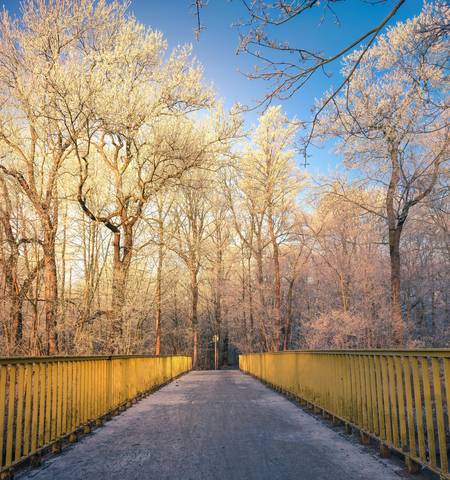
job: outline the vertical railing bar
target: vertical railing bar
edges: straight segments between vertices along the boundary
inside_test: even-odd
[[[74,376],[75,380],[74,387],[75,393],[74,397],[76,401],[75,400],[74,409],[75,414],[74,417],[75,419],[73,429],[74,429],[82,423],[81,411],[82,391],[82,385],[81,381],[82,377],[82,372],[81,368],[83,361],[74,361]]]
[[[397,381],[395,371],[394,359],[392,355],[388,355],[388,366],[389,378],[390,394],[391,414],[392,428],[392,432],[393,444],[397,449],[400,446],[399,437],[398,409],[397,408],[397,390],[396,392]]]
[[[432,364],[433,380],[436,420],[438,435],[439,448],[440,466],[443,473],[448,473],[448,462],[447,453],[446,436],[444,419],[443,402],[441,383],[441,370],[439,358],[432,357]]]
[[[415,422],[413,400],[412,390],[411,383],[411,367],[409,357],[402,357],[402,363],[404,372],[407,415],[408,431],[409,444],[408,446],[410,455],[416,457],[417,453],[416,447],[415,428]]]
[[[6,388],[7,370],[7,366],[0,365],[0,467],[2,467],[5,463],[4,459],[6,452],[5,453],[6,448],[4,432],[5,421],[6,407]]]
[[[52,377],[52,390],[51,423],[51,439],[49,440],[54,440],[57,436],[58,407],[58,363],[60,363],[56,361],[52,363],[51,373]]]
[[[384,406],[384,401],[383,384],[381,362],[381,356],[374,357],[377,388],[377,396],[379,417],[380,439],[387,441],[385,421]]]
[[[351,374],[351,380],[352,394],[351,398],[352,404],[352,416],[351,421],[357,425],[359,421],[359,400],[358,402],[359,395],[357,387],[356,379],[357,377],[356,373],[355,358],[352,356],[350,356]]]
[[[370,378],[372,399],[372,414],[373,416],[372,421],[373,427],[373,431],[376,436],[380,434],[378,413],[378,395],[376,377],[376,372],[375,359],[373,355],[370,355],[368,358],[370,374]]]
[[[359,379],[359,386],[361,402],[361,421],[360,425],[367,430],[367,398],[366,394],[365,373],[364,360],[362,354],[357,357],[358,361]]]
[[[49,443],[51,439],[51,417],[52,395],[53,381],[52,376],[53,364],[49,362],[46,366],[46,402],[45,425],[45,444]]]
[[[422,401],[420,381],[418,365],[418,357],[412,357],[411,362],[413,370],[413,378],[414,394],[416,417],[417,433],[418,439],[419,455],[422,461],[425,462],[427,461],[425,445],[425,441],[423,423],[423,418]]]
[[[397,401],[399,417],[400,435],[400,444],[403,450],[407,451],[408,440],[407,439],[406,419],[405,406],[404,384],[403,371],[401,361],[399,356],[395,356],[394,359],[396,373],[397,383]]]
[[[389,380],[388,376],[387,359],[383,354],[380,358],[381,365],[382,381],[383,386],[384,406],[384,419],[386,431],[386,439],[389,445],[393,445],[392,430],[392,424],[391,407],[389,397]]]
[[[366,393],[367,415],[367,428],[369,432],[374,432],[373,417],[373,407],[372,402],[373,404],[372,388],[370,378],[369,363],[369,359],[367,355],[363,356],[365,376]]]
[[[86,411],[87,409],[86,415],[86,419],[88,422],[91,420],[92,404],[92,378],[91,361],[87,361],[86,364],[87,375],[86,376]]]
[[[79,365],[80,371],[80,390],[81,394],[80,409],[80,415],[79,424],[84,424],[86,421],[86,365],[86,361],[81,361]]]
[[[63,399],[64,401],[63,394],[64,393],[63,386],[64,388],[63,381],[63,362],[57,362],[56,365],[57,385],[58,383],[57,394],[57,415],[56,422],[57,420],[56,430],[56,434],[55,438],[59,438],[61,436],[63,420]]]
[[[47,388],[47,384],[46,371],[49,364],[42,364],[42,362],[39,366],[39,382],[40,386],[39,395],[40,399],[39,406],[39,412],[38,443],[38,447],[44,446],[45,442],[45,416],[46,406]]]
[[[68,414],[67,410],[68,390],[68,362],[64,361],[66,362],[62,362],[62,384],[63,382],[62,391],[62,399],[61,422],[61,434],[66,434],[68,430],[67,425],[67,420]]]
[[[15,447],[14,458],[15,460],[19,459],[22,455],[23,437],[22,439],[23,427],[24,396],[24,391],[25,369],[24,365],[18,365],[17,368],[18,373],[17,382],[17,401],[15,423]]]
[[[25,406],[24,429],[23,449],[22,451],[24,456],[28,456],[30,449],[30,436],[31,424],[32,386],[32,364],[27,364],[25,371]]]
[[[31,453],[35,452],[37,448],[38,436],[39,432],[38,425],[39,401],[40,396],[39,393],[39,388],[40,374],[39,376],[40,369],[40,365],[34,362],[32,366],[33,372],[33,402],[32,411],[31,434]]]
[[[15,409],[16,387],[16,365],[12,364],[9,369],[9,378],[8,401],[8,407],[7,430],[6,457],[5,464],[8,465],[12,463],[13,457],[13,439],[15,419],[14,416]]]
[[[74,429],[74,410],[73,406],[74,390],[74,373],[73,362],[69,361],[67,366],[68,372],[67,403],[67,432],[72,432]]]
[[[435,467],[437,463],[436,458],[435,435],[433,418],[432,405],[432,401],[430,379],[430,369],[429,362],[427,357],[422,357],[422,374],[423,380],[424,398],[426,419],[427,433],[427,440],[429,455],[429,460],[431,465]]]
[[[447,416],[448,424],[448,428],[450,431],[450,358],[445,358],[443,359],[444,365],[444,377],[446,396]]]

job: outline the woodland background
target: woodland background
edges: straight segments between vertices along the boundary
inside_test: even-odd
[[[18,20],[3,11],[0,30],[0,355],[178,353],[192,353],[198,367],[211,367],[213,334],[219,334],[222,364],[235,362],[237,352],[308,348],[448,347],[450,339],[450,259],[448,165],[448,7],[438,2],[426,4],[420,16],[397,25],[343,57],[344,86],[316,101],[314,122],[287,117],[271,96],[256,125],[246,129],[239,106],[227,112],[211,88],[202,79],[202,70],[188,45],[169,51],[162,34],[138,23],[121,3],[87,0],[46,2],[26,1]],[[332,144],[344,159],[345,169],[327,177],[311,178],[302,164],[301,152],[310,144]],[[243,47],[267,40],[250,29]]]

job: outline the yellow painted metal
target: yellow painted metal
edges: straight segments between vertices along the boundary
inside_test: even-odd
[[[412,358],[411,361],[413,372],[414,401],[415,403],[415,412],[417,428],[418,436],[419,456],[423,462],[427,461],[425,446],[425,441],[423,419],[423,415],[422,398],[420,382],[419,373],[418,358]]]
[[[31,451],[36,451],[37,447],[38,429],[38,419],[39,397],[39,364],[34,363],[32,366],[33,370],[33,383],[32,406],[31,434]]]
[[[46,386],[45,413],[45,428],[44,443],[46,444],[50,442],[51,438],[51,433],[50,435],[51,429],[51,401],[53,384],[52,379],[52,370],[53,364],[46,364],[45,367]]]
[[[448,427],[450,431],[450,358],[446,358],[443,360],[444,362],[445,387],[446,393],[447,407],[447,411]]]
[[[410,453],[413,457],[417,457],[416,442],[415,429],[414,406],[414,401],[412,393],[411,375],[411,371],[410,362],[408,357],[403,357],[402,360],[403,368],[405,376],[405,391],[407,411],[408,431],[408,441],[407,445]]]
[[[4,464],[4,460],[3,462],[5,451],[4,438],[4,433],[6,405],[6,388],[7,366],[0,366],[0,469]]]
[[[31,419],[31,410],[32,388],[32,364],[27,364],[25,368],[25,410],[24,427],[23,450],[22,454],[27,457],[30,447],[30,441]]]
[[[379,424],[378,401],[378,392],[376,380],[376,374],[375,357],[371,355],[368,358],[370,373],[371,394],[372,404],[372,419],[373,431],[376,436],[380,434]]]
[[[398,383],[396,382],[394,364],[394,357],[390,356],[387,358],[388,364],[389,377],[390,397],[391,412],[392,428],[392,442],[395,448],[399,448],[399,430],[398,425],[397,402],[397,395]]]
[[[395,365],[396,377],[396,381],[394,389],[397,391],[398,409],[398,413],[400,429],[400,445],[403,450],[406,450],[408,446],[407,441],[406,417],[405,402],[404,387],[403,370],[400,357],[395,356],[394,361]]]
[[[45,407],[46,393],[48,388],[47,385],[46,372],[47,364],[39,364],[39,416],[38,439],[38,447],[42,447],[45,443]]]
[[[11,365],[9,369],[9,377],[8,400],[8,418],[7,422],[6,443],[6,465],[12,463],[13,459],[13,438],[15,422],[15,407],[16,385],[16,373],[17,365]]]
[[[51,419],[50,438],[57,438],[58,434],[57,433],[57,429],[58,401],[57,390],[58,392],[57,374],[58,362],[56,362],[51,365],[51,381],[52,385],[51,396]]]
[[[153,388],[191,369],[192,365],[191,357],[180,355],[172,356],[128,356],[0,358],[0,473],[9,469],[23,459],[35,454],[63,436],[76,431],[86,423],[102,417],[118,407],[130,401],[139,394],[149,391]]]
[[[17,397],[16,402],[17,410],[15,422],[16,426],[15,444],[15,451],[14,458],[17,459],[21,457],[22,442],[23,422],[24,398],[24,382],[25,368],[22,364],[18,366]]]
[[[429,366],[427,358],[422,359],[422,372],[423,382],[424,398],[426,418],[427,432],[427,439],[429,454],[429,460],[433,466],[436,466],[436,452],[435,443],[434,422],[432,404],[432,399],[430,382],[429,375]]]
[[[58,437],[61,436],[63,419],[62,413],[63,409],[63,391],[64,387],[63,376],[63,366],[62,362],[58,362],[57,365],[57,417],[56,434]]]
[[[386,431],[386,440],[388,445],[392,445],[392,422],[391,407],[389,399],[389,385],[388,374],[387,361],[386,356],[380,356],[382,375],[383,401],[384,405],[384,412],[385,416],[384,420]]]
[[[370,381],[369,360],[368,356],[361,357],[364,365],[365,386],[366,392],[365,399],[367,415],[366,414],[367,422],[365,426],[368,431],[374,431],[373,416],[373,405],[372,398],[373,400],[371,385]]]
[[[432,358],[433,386],[434,386],[436,417],[436,421],[438,432],[439,452],[446,451],[446,435],[445,428],[442,396],[441,375],[441,369],[439,360],[435,358]],[[448,473],[448,460],[447,455],[443,455],[440,453],[440,464],[441,468],[444,473]],[[450,415],[450,413],[447,409],[447,415]]]
[[[68,362],[62,362],[62,409],[61,413],[62,417],[61,422],[61,433],[63,434],[67,433],[67,414],[68,392]]]
[[[450,428],[450,350],[401,350],[307,351],[245,354],[240,356],[239,363],[241,370],[292,394],[335,417],[360,429],[390,447],[439,474],[442,479],[450,479],[448,453],[450,445],[446,430]]]
[[[377,398],[378,414],[380,434],[380,438],[385,441],[386,439],[385,417],[384,414],[383,391],[382,385],[381,366],[381,356],[374,356],[376,373],[377,391]]]
[[[357,368],[359,385],[360,397],[361,424],[364,430],[368,430],[367,417],[367,404],[366,387],[364,371],[364,357],[358,355],[357,360]]]

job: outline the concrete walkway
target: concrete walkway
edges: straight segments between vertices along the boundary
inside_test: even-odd
[[[21,476],[22,479],[45,480],[223,480],[290,480],[400,480],[393,463],[379,460],[376,455],[306,413],[289,401],[252,378],[237,371],[191,372],[146,398],[56,457],[51,457],[39,468]]]

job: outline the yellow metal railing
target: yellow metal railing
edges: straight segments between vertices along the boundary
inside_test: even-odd
[[[240,355],[239,361],[240,369],[290,394],[359,429],[362,434],[377,438],[382,446],[402,452],[410,465],[419,464],[427,467],[445,478],[449,478],[450,418],[450,350],[377,351],[299,351]]]
[[[0,472],[8,471],[10,467],[37,453],[72,433],[124,405],[133,399],[191,369],[191,356],[94,356],[92,357],[47,357],[25,358],[0,358]]]

